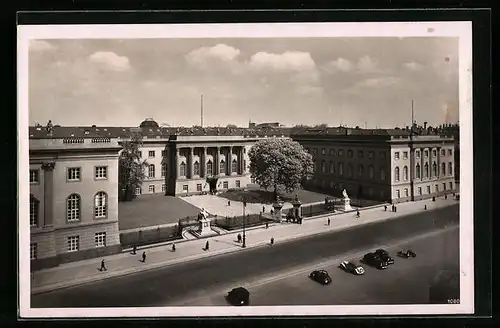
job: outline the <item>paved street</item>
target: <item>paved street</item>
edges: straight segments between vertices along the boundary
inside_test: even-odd
[[[366,272],[364,276],[357,276],[346,273],[338,268],[338,264],[345,258],[341,257],[337,260],[324,265],[312,265],[296,273],[279,275],[274,279],[263,279],[252,284],[244,281],[239,283],[251,292],[251,305],[258,306],[287,305],[340,305],[425,304],[429,302],[429,288],[440,269],[452,269],[457,273],[459,269],[459,234],[458,225],[450,228],[424,235],[419,238],[401,243],[396,246],[386,248],[394,257],[401,248],[409,248],[417,252],[417,257],[413,259],[405,259],[395,258],[395,264],[388,269],[383,271],[364,265]],[[227,305],[224,296],[231,288],[226,288],[210,294],[196,298],[187,298],[165,305],[174,306],[222,306]],[[323,286],[309,279],[308,274],[315,269],[324,269],[328,271],[333,281],[329,286]],[[359,255],[354,259],[359,262]],[[352,253],[347,258],[352,259]]]
[[[371,247],[388,245],[396,241],[439,229],[453,222],[458,223],[458,204],[435,210],[377,223],[368,224],[333,233],[325,233],[288,242],[277,243],[273,246],[251,249],[227,255],[215,256],[191,262],[164,267],[84,285],[45,293],[32,296],[32,307],[46,307],[155,306],[168,304],[189,296],[198,296],[204,293],[209,294],[242,281],[250,281],[272,273],[292,270],[300,266],[340,255],[349,252],[354,252]]]

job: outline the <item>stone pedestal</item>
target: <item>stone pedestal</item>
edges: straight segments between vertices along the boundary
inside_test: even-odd
[[[199,220],[198,234],[201,236],[203,236],[212,234],[212,231],[210,225],[210,219],[206,218],[203,218]]]
[[[353,210],[353,209],[350,204],[350,198],[346,197],[348,198],[343,198],[341,202],[342,210],[345,211],[349,211]]]
[[[282,216],[282,213],[283,203],[279,201],[276,202],[272,204],[274,212],[273,214],[274,218],[281,220]]]

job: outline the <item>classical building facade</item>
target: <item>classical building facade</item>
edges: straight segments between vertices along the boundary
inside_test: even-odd
[[[423,199],[455,191],[454,144],[453,138],[437,135],[415,136],[404,130],[375,130],[340,128],[330,128],[305,131],[292,135],[293,139],[299,142],[312,154],[315,165],[314,175],[305,187],[321,190],[339,196],[342,190],[346,189],[349,195],[358,198],[397,202]]]
[[[120,148],[116,139],[97,137],[81,137],[54,135],[41,127],[30,128],[29,152],[30,214],[31,239],[30,248],[32,269],[54,266],[60,263],[113,253],[120,249],[118,225],[118,155]]]

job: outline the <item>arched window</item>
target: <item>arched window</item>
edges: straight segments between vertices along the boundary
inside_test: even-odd
[[[32,195],[30,195],[30,226],[38,226],[39,216],[39,202],[37,198],[36,198]]]
[[[200,173],[200,165],[198,161],[194,161],[196,162],[193,164],[194,175],[198,175],[199,177]]]
[[[343,176],[343,164],[342,162],[337,166],[339,166],[338,171],[339,175],[342,176]]]
[[[437,164],[434,162],[432,165],[432,171],[433,177],[437,176]]]
[[[350,177],[350,179],[353,175],[353,166],[354,165],[350,164],[348,166],[348,177]]]
[[[327,171],[327,165],[325,161],[322,161],[322,173],[326,173]]]
[[[420,164],[417,163],[416,165],[416,169],[415,174],[417,179],[420,179],[421,177],[421,169]]]
[[[233,159],[231,167],[231,172],[238,172],[238,163],[236,159]]]
[[[428,163],[425,163],[424,168],[424,178],[428,178],[429,176],[429,167]]]
[[[368,171],[369,179],[374,179],[374,169],[373,165],[371,165],[368,167]]]
[[[396,167],[394,171],[394,173],[395,181],[398,182],[400,181],[400,171],[399,167]]]
[[[449,176],[453,175],[453,166],[452,162],[449,162],[448,167],[448,175],[451,175]]]
[[[220,171],[219,171],[221,174],[226,172],[225,161],[222,159],[220,162]]]
[[[335,163],[332,161],[330,161],[330,174],[335,174]]]
[[[150,178],[154,178],[155,176],[155,166],[154,164],[150,164],[148,168],[148,177]]]
[[[360,164],[358,167],[358,178],[362,178],[364,174],[364,166]]]
[[[444,176],[446,175],[446,164],[443,162],[441,165],[441,175]]]
[[[404,181],[407,181],[408,179],[408,168],[409,167],[405,166],[403,168],[403,177]]]
[[[67,199],[67,221],[71,222],[74,221],[79,221],[80,219],[80,213],[81,199],[79,195],[77,194],[71,194]]]
[[[380,179],[383,181],[387,180],[386,179],[386,173],[384,168],[380,168]]]
[[[181,162],[179,170],[179,176],[184,177],[186,176],[186,164],[183,162]]]
[[[209,176],[213,175],[213,164],[211,160],[209,160],[206,165],[207,171],[207,173],[205,173]]]
[[[94,212],[95,218],[105,218],[107,215],[107,197],[106,193],[101,191],[97,193],[94,197]]]

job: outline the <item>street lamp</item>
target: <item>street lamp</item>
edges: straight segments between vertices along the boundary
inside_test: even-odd
[[[246,232],[245,227],[246,223],[245,214],[246,203],[246,199],[247,198],[243,197],[243,238],[242,247],[245,248],[246,246]]]

